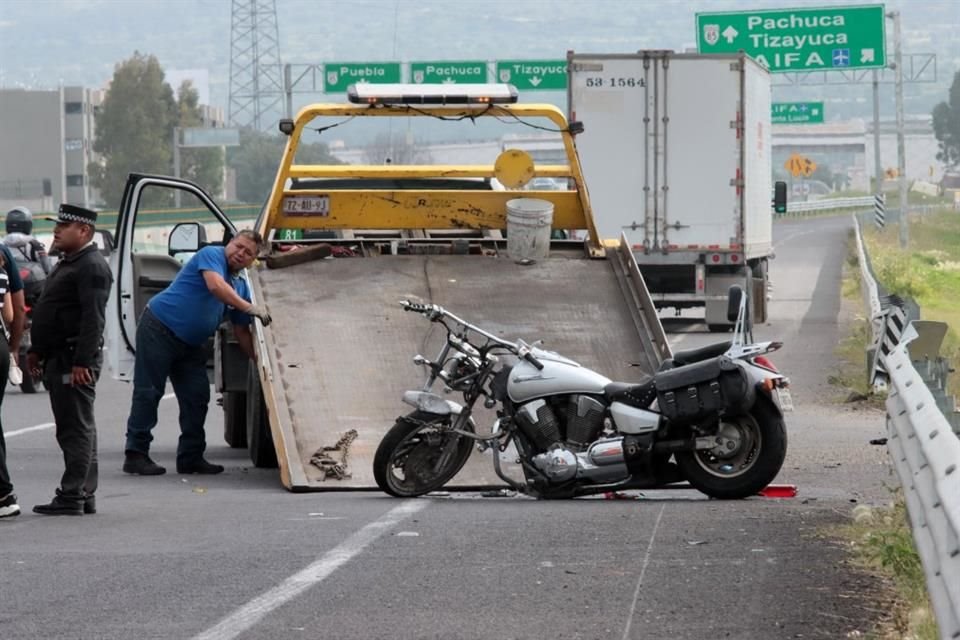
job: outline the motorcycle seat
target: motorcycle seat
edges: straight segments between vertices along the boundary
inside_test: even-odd
[[[680,351],[674,353],[672,358],[664,361],[659,368],[661,372],[672,368],[696,363],[723,355],[732,346],[732,341],[725,341],[698,348]]]
[[[646,409],[651,405],[656,396],[656,390],[653,377],[641,383],[634,383],[614,382],[607,385],[604,389],[604,396],[609,403],[618,402],[634,407]]]

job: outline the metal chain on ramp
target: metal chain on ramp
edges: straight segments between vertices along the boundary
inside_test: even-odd
[[[331,479],[342,480],[353,476],[348,469],[349,447],[358,436],[356,429],[351,429],[343,434],[334,446],[325,446],[318,450],[311,458],[310,463],[324,471],[324,479]],[[339,461],[335,460],[332,454],[336,452],[340,452]]]

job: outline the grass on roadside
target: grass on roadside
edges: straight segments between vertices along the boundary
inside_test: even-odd
[[[927,594],[923,569],[915,547],[902,494],[899,490],[891,508],[872,508],[862,504],[853,510],[853,522],[838,529],[837,534],[848,543],[857,566],[881,576],[890,584],[893,600],[887,615],[867,637],[879,640],[909,639],[918,640],[935,640],[940,637]]]
[[[899,249],[896,228],[878,232],[873,228],[865,229],[865,239],[877,279],[892,293],[913,297],[920,305],[924,319],[944,321],[951,327],[940,352],[956,363],[960,342],[955,328],[960,329],[960,215],[946,211],[911,219],[911,249],[905,252]],[[936,640],[939,635],[927,592],[922,565],[917,552],[901,490],[897,490],[893,507],[879,509],[860,505],[853,510],[853,522],[832,532],[848,542],[857,566],[883,577],[890,586],[890,608],[867,638],[878,640],[910,639],[915,640]],[[871,341],[871,329],[867,318],[861,317],[856,320],[849,335],[836,349],[842,363],[834,383],[848,389],[867,392],[866,349]],[[851,231],[842,289],[844,297],[862,300],[855,236]],[[957,383],[956,376],[950,381],[953,388]]]
[[[954,211],[944,210],[937,213],[912,217],[910,221],[910,247],[907,251],[900,250],[897,229],[886,228],[882,233],[872,227],[865,229],[864,236],[877,279],[891,293],[915,299],[920,304],[922,319],[946,322],[949,328],[941,352],[955,367],[960,359],[960,266],[960,216]],[[953,376],[949,381],[949,392],[956,394],[960,393],[960,376]]]

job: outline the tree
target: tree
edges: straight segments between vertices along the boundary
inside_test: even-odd
[[[181,160],[180,176],[195,182],[210,194],[217,194],[222,190],[224,160],[222,148],[218,147],[209,148],[191,148],[181,149]],[[188,79],[181,84],[178,93],[178,118],[177,127],[197,127],[202,125],[202,115],[199,105],[199,94]]]
[[[934,133],[939,143],[940,150],[937,155],[937,159],[941,161],[947,168],[955,167],[960,161],[960,70],[954,76],[948,95],[948,101],[939,103],[932,112]]]
[[[172,166],[172,130],[177,118],[177,107],[171,87],[164,80],[164,74],[156,57],[135,52],[131,58],[118,64],[100,110],[95,117],[97,134],[93,149],[103,156],[102,163],[91,163],[89,170],[93,186],[98,189],[107,206],[115,208],[119,206],[128,172],[134,172],[169,174]]]
[[[231,148],[228,152],[228,165],[236,171],[237,197],[240,201],[250,203],[263,203],[271,191],[287,138],[247,129],[241,131],[239,147]],[[342,164],[331,155],[327,146],[322,143],[302,144],[298,146],[295,162],[299,164]]]

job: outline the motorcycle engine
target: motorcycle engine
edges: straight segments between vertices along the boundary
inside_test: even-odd
[[[561,444],[572,451],[584,451],[590,443],[598,437],[603,428],[604,421],[605,405],[592,397],[585,395],[572,395],[554,398],[534,400],[523,405],[516,410],[516,420],[521,430],[539,451],[545,451],[554,445]]]
[[[534,446],[537,452],[532,458],[532,463],[553,483],[563,483],[578,478],[594,482],[608,482],[622,479],[629,474],[624,462],[623,438],[598,439],[603,431],[606,406],[595,398],[587,395],[571,395],[534,400],[519,407],[515,413],[515,420],[521,431]]]

